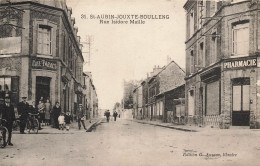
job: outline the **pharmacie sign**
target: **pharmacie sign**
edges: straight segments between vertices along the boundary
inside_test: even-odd
[[[38,59],[32,59],[32,68],[41,69],[53,70],[57,70],[57,63],[48,59],[44,59],[40,58],[42,59],[36,58]]]
[[[228,60],[224,62],[224,69],[233,69],[240,68],[253,67],[257,67],[257,58],[249,58],[245,59],[234,59]]]

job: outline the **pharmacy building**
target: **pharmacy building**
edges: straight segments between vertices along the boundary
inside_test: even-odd
[[[250,129],[260,128],[260,30],[260,2],[256,0],[230,0],[224,1],[188,0],[184,6],[186,13],[186,70],[185,85],[186,111],[187,123],[203,127],[207,126],[224,129],[235,128],[252,128]]]

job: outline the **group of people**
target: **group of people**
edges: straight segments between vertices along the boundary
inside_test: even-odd
[[[110,116],[110,111],[108,110],[106,110],[104,114],[104,117],[105,115],[108,123],[110,118],[111,114]],[[118,114],[115,110],[113,114],[114,120],[115,122],[116,120],[116,119],[118,115]],[[119,117],[120,119],[120,115],[119,113]]]
[[[39,121],[39,130],[43,129],[42,128],[42,125],[48,125],[52,124],[52,127],[59,129],[58,117],[60,116],[61,112],[60,103],[58,102],[57,101],[52,109],[52,107],[49,99],[47,97],[46,102],[44,101],[43,97],[41,97],[37,106],[36,105],[34,101],[31,101],[30,105],[27,101],[27,97],[22,97],[22,101],[18,103],[17,108],[20,121],[20,133],[22,134],[26,133],[24,132],[26,125],[26,123],[28,119],[28,113],[37,114],[39,114],[40,115],[36,117]]]

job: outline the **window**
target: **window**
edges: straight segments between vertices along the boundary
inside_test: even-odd
[[[211,17],[215,15],[214,14],[217,12],[218,8],[218,5],[217,7],[219,0],[213,0],[215,1],[210,1],[210,15]]]
[[[66,44],[66,37],[64,33],[63,32],[64,37],[63,35],[63,62],[66,63],[66,47],[67,49]]]
[[[199,30],[202,26],[204,22],[206,15],[206,1],[204,0],[199,0],[197,4],[197,12],[198,10],[197,16],[197,20],[198,28]]]
[[[233,111],[249,111],[249,106],[250,102],[249,95],[249,90],[250,82],[249,78],[245,79],[241,78],[243,79],[234,79],[233,82]]]
[[[44,25],[39,25],[38,32],[38,52],[39,54],[50,55],[52,54],[51,37],[51,27]]]
[[[233,25],[232,32],[232,50],[233,56],[248,56],[249,50],[249,23],[247,22],[245,23],[244,23]]]
[[[205,62],[206,58],[205,60],[204,47],[204,42],[200,42],[202,43],[199,43],[199,47],[198,52],[199,50],[198,55],[199,53],[198,57],[199,56],[201,60],[200,65],[201,63],[202,67],[205,67]]]
[[[189,26],[190,32],[190,36],[191,38],[194,33],[194,13],[193,8],[190,12],[190,21],[189,19],[190,23]]]
[[[192,49],[190,52],[190,73],[192,74],[193,73],[194,59],[194,54]]]
[[[210,46],[211,50],[210,48],[210,54],[211,56],[210,61],[211,59],[210,64],[211,64],[216,62],[217,58],[217,39],[216,32],[214,32],[211,37]]]

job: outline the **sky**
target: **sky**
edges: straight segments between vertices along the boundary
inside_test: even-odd
[[[72,15],[75,19],[78,30],[78,36],[81,36],[81,42],[86,42],[88,36],[92,36],[90,64],[84,64],[84,71],[91,71],[93,76],[93,81],[96,88],[99,101],[99,108],[104,109],[113,108],[114,102],[120,102],[123,96],[123,80],[136,80],[145,79],[148,73],[150,73],[155,65],[161,67],[167,65],[167,57],[169,57],[183,68],[185,67],[185,23],[185,12],[183,8],[185,0],[67,0],[67,6],[72,8]],[[140,19],[141,15],[149,15],[158,16],[160,15],[169,16],[169,19]],[[145,21],[144,24],[130,24],[129,15],[138,15],[137,21]],[[111,18],[107,19],[100,18],[105,15],[116,17],[118,15],[127,17],[124,19]],[[112,24],[112,20],[128,21],[128,24]],[[83,43],[83,52],[88,52],[88,45]],[[86,61],[88,61],[87,57],[88,53],[82,53]],[[104,24],[104,21],[109,21],[109,24]]]

